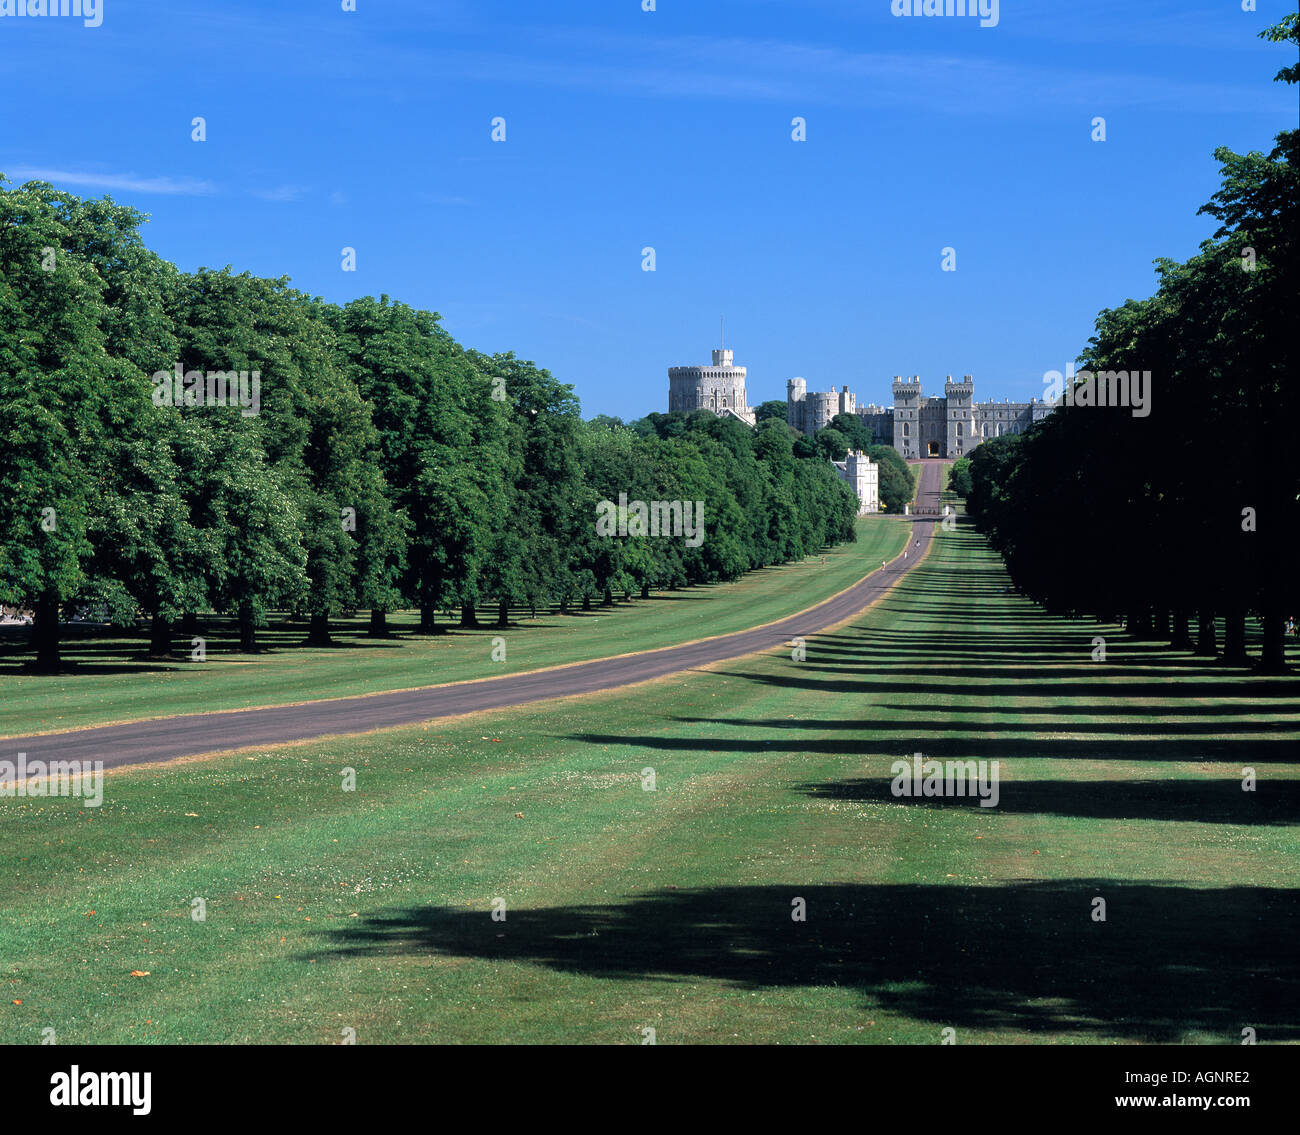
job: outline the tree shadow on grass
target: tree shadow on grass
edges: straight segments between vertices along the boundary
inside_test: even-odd
[[[1300,743],[1293,737],[1272,738],[1256,735],[1234,738],[1211,735],[1165,738],[1122,735],[1106,739],[1046,738],[960,735],[935,737],[925,723],[919,723],[910,737],[818,736],[817,731],[844,727],[842,722],[804,721],[813,736],[786,736],[773,740],[728,736],[685,737],[584,733],[568,735],[568,740],[586,744],[646,748],[667,752],[824,754],[895,760],[920,750],[927,759],[1011,759],[1113,761],[1233,762],[1236,767],[1274,763],[1292,763],[1300,759]],[[868,722],[859,727],[865,735],[874,727]]]
[[[1300,780],[1272,779],[1266,775],[1259,780],[1254,791],[1243,791],[1241,779],[1128,781],[1038,780],[1000,780],[997,805],[983,808],[977,796],[895,797],[891,791],[892,778],[864,778],[802,783],[793,790],[820,800],[845,800],[919,808],[953,808],[988,814],[1048,814],[1068,817],[1113,820],[1149,820],[1252,825],[1300,826]]]
[[[850,720],[789,719],[785,720],[679,716],[672,719],[687,724],[745,727],[759,726],[773,730],[813,729],[834,734],[852,731],[877,737],[883,734],[900,734],[904,739],[922,737],[929,733],[970,733],[995,732],[998,736],[1041,735],[1053,729],[1049,722],[999,722],[987,726],[968,719],[963,715],[978,716],[981,707],[947,707],[947,718],[916,717],[917,707],[904,707],[901,713],[880,719]],[[1147,735],[1159,738],[1186,738],[1189,745],[1188,759],[1194,760],[1203,746],[1232,735],[1266,738],[1271,734],[1295,744],[1295,759],[1300,761],[1300,728],[1293,720],[1263,721],[1246,709],[1222,708],[1223,715],[1237,715],[1245,720],[1164,722],[1157,720],[1090,721],[1070,720],[1061,726],[1073,736],[1095,734],[1122,738]],[[1056,738],[1041,737],[1041,746],[1055,745]],[[1126,711],[1132,719],[1141,716],[1132,706]],[[1091,707],[1078,707],[1078,712],[1091,715]],[[1017,715],[1015,708],[1004,711],[1007,715]]]
[[[843,667],[843,673],[861,675],[855,678],[799,678],[794,668],[810,665],[800,662],[784,673],[743,672],[714,669],[709,672],[721,677],[786,689],[801,689],[813,694],[937,694],[940,709],[954,695],[1004,699],[1011,696],[1061,699],[1074,698],[1127,703],[1142,699],[1250,697],[1262,699],[1295,697],[1300,686],[1296,680],[1253,678],[1242,671],[1231,676],[1239,681],[1175,679],[1141,681],[1125,677],[1099,681],[1094,671],[1056,672],[1037,667],[1007,667],[999,671],[904,669],[893,675],[872,679],[869,667]],[[948,682],[918,680],[910,675],[919,674],[921,678],[952,677]],[[1062,706],[1063,718],[1077,713],[1076,707]],[[976,675],[997,678],[996,682],[970,680]],[[1090,674],[1092,681],[1072,680],[1075,675]],[[1158,716],[1159,708],[1148,707]]]
[[[865,1003],[942,1027],[1074,1034],[1089,1040],[1117,1039],[1169,1043],[1197,1030],[1239,1044],[1242,1027],[1256,1027],[1262,1043],[1300,1039],[1300,969],[1294,944],[1300,928],[1300,898],[1296,891],[1248,887],[1208,888],[1083,879],[983,887],[914,885],[746,886],[663,891],[609,904],[512,909],[506,922],[493,922],[487,911],[426,907],[394,909],[326,934],[333,957],[442,955],[534,964],[562,972],[616,980],[715,981],[740,989],[847,986],[861,994]],[[794,898],[807,901],[807,922],[791,920]],[[1093,898],[1106,899],[1106,922],[1092,921]]]

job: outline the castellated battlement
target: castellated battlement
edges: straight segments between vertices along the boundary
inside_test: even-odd
[[[851,414],[856,412],[856,399],[847,385],[828,392],[807,392],[804,378],[798,377],[787,381],[787,423],[806,434],[812,434],[828,425],[839,414]]]
[[[972,451],[981,441],[1011,433],[1021,433],[1050,413],[1053,407],[1036,399],[1026,403],[975,402],[973,375],[945,376],[943,396],[925,395],[919,375],[907,377],[895,375],[892,382],[893,408],[859,404],[847,384],[824,392],[810,391],[804,377],[793,377],[787,380],[787,424],[809,436],[830,425],[837,415],[856,414],[870,431],[876,444],[892,445],[906,460],[959,457]],[[721,347],[712,350],[712,365],[669,366],[669,410],[688,413],[703,410],[754,426],[757,420],[746,399],[746,368],[734,366],[732,350]],[[863,501],[867,481],[859,481],[856,464],[841,468],[841,474],[854,485]],[[863,477],[871,477],[863,466]]]
[[[746,390],[747,368],[733,366],[733,350],[721,348],[712,350],[712,366],[696,365],[674,366],[667,368],[670,383],[669,411],[692,412],[699,410],[707,410],[721,417],[733,417],[751,426],[755,424],[755,414],[748,406]]]
[[[1027,403],[975,402],[973,376],[965,375],[959,380],[946,375],[943,396],[924,395],[920,376],[892,376],[893,409],[853,404],[847,387],[827,393],[808,392],[804,378],[791,379],[787,384],[787,419],[789,424],[809,435],[829,424],[837,413],[856,413],[871,431],[878,444],[890,444],[906,459],[915,461],[925,457],[956,458],[972,451],[983,439],[1022,432],[1051,412],[1052,407],[1035,399]]]

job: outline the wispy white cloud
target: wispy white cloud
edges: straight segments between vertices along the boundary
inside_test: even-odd
[[[270,188],[252,190],[252,195],[266,201],[283,203],[299,201],[306,191],[303,187],[291,184],[283,184]]]
[[[179,178],[166,176],[141,177],[133,173],[119,174],[99,172],[85,172],[33,167],[19,165],[10,171],[11,178],[16,181],[36,180],[49,182],[57,186],[63,185],[96,188],[148,194],[194,196],[208,196],[219,192],[209,181],[186,177]]]
[[[1088,69],[999,57],[983,50],[956,51],[952,48],[876,50],[765,38],[701,36],[632,36],[583,28],[528,28],[525,43],[504,42],[500,47],[349,42],[346,58],[338,61],[356,83],[403,84],[404,92],[429,82],[508,84],[637,97],[815,104],[855,107],[919,106],[946,113],[986,115],[1048,104],[1073,106],[1098,104],[1245,112],[1261,110],[1260,91],[1213,80],[1132,71],[1117,63]]]

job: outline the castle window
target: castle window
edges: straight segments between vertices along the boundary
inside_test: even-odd
[[[956,437],[963,437],[963,423],[958,420],[956,427]]]

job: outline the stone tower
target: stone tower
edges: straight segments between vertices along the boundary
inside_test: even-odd
[[[755,424],[755,413],[748,407],[746,392],[746,368],[733,366],[733,350],[721,348],[712,350],[712,366],[676,366],[668,368],[670,387],[668,411],[692,412],[703,408],[721,417],[733,417],[751,426]]]
[[[892,386],[894,406],[894,422],[893,435],[895,449],[906,459],[916,459],[921,455],[919,414],[921,398],[921,389],[919,375],[910,380],[900,376],[894,376]]]
[[[946,436],[943,457],[959,458],[979,444],[975,439],[975,419],[973,411],[973,376],[965,375],[961,381],[956,383],[950,375],[946,377],[944,390],[946,403]]]

